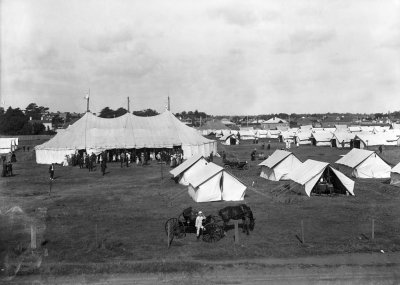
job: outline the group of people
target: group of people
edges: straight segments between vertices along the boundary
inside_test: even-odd
[[[11,152],[6,155],[1,156],[2,164],[2,172],[1,176],[3,177],[14,176],[13,171],[13,164],[11,163],[15,163],[17,162],[16,155],[14,152]]]

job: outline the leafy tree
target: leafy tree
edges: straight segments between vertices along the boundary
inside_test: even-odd
[[[36,123],[36,122],[30,125],[32,125],[32,134],[35,135],[42,134],[46,130],[44,125],[41,123]]]
[[[4,114],[5,112],[4,108],[2,107],[0,107],[0,116]]]
[[[127,113],[127,110],[121,107],[117,109],[114,113],[114,117],[119,117]]]
[[[25,111],[25,115],[29,118],[32,117],[33,120],[40,120],[42,115],[46,113],[49,109],[48,107],[39,106],[35,103],[31,103],[26,107]]]
[[[137,111],[133,111],[133,114],[137,116],[139,116],[146,117],[159,115],[159,113],[155,110],[150,109],[146,109],[146,110]]]
[[[114,116],[114,110],[113,110],[108,107],[103,108],[100,112],[99,117],[106,118],[113,118]]]
[[[56,114],[52,119],[52,126],[53,124],[54,128],[57,128],[63,125],[64,124],[64,120],[63,118],[58,115],[60,114]]]
[[[24,126],[28,121],[28,119],[24,114],[19,108],[13,109],[10,106],[3,115],[0,116],[0,132],[7,135],[14,135],[19,134],[19,133]]]

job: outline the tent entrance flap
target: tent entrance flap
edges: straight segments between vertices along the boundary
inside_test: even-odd
[[[340,179],[330,167],[326,167],[321,176],[316,184],[313,188],[312,193],[319,194],[331,194],[335,193],[340,194],[345,194],[349,191],[348,190],[345,185],[344,185]]]

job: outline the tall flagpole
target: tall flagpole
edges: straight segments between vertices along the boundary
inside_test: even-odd
[[[89,107],[90,93],[90,87],[89,90],[86,100],[87,98],[87,112],[90,112]]]

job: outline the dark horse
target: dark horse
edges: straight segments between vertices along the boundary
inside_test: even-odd
[[[224,228],[226,228],[226,225],[231,219],[236,220],[242,219],[243,223],[242,227],[243,231],[247,233],[248,236],[249,234],[249,228],[251,232],[252,231],[253,231],[255,224],[255,220],[253,216],[253,214],[249,206],[248,206],[244,204],[239,204],[241,205],[232,206],[228,206],[220,210],[219,210],[218,214],[222,219],[224,223]]]

